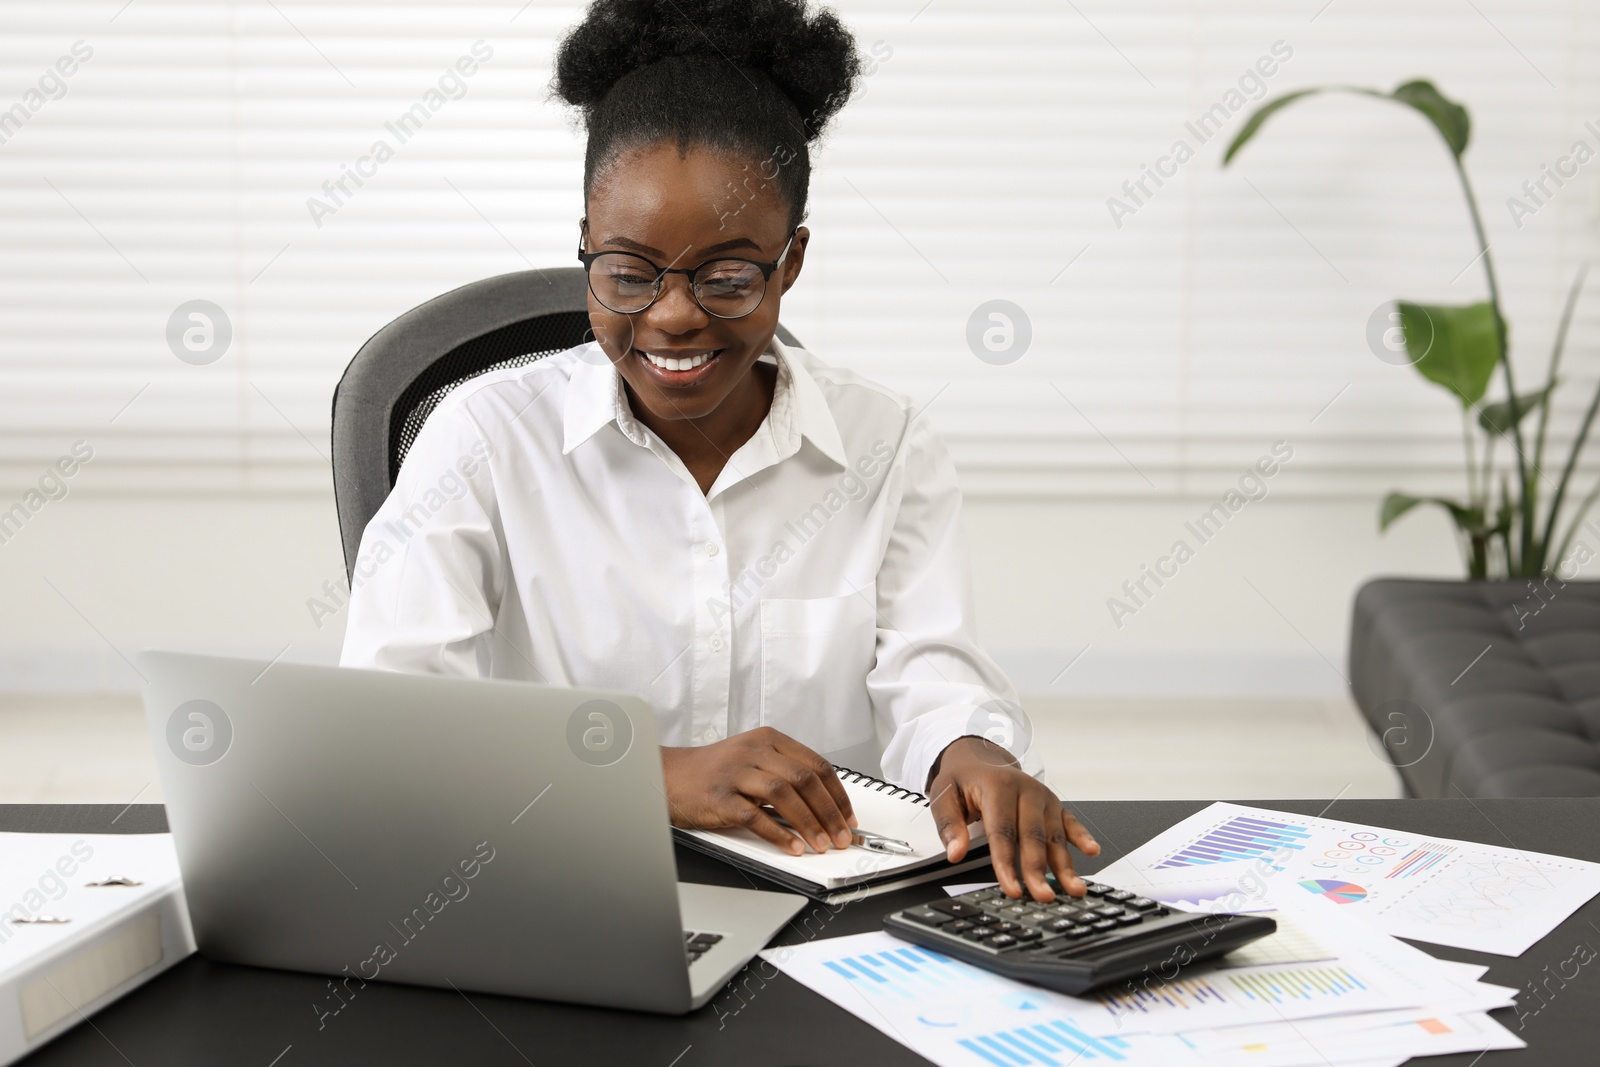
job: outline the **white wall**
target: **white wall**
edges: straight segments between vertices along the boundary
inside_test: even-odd
[[[1398,525],[1386,538],[1377,535],[1373,501],[1355,499],[1309,499],[1284,496],[1251,503],[1203,546],[1183,528],[1212,502],[1198,498],[1167,498],[1138,503],[1124,500],[972,501],[967,509],[982,634],[1023,691],[1110,694],[1331,696],[1343,693],[1349,610],[1355,591],[1368,577],[1381,574],[1452,575],[1459,573],[1446,521],[1431,515]],[[1151,595],[1133,614],[1114,618],[1106,603],[1115,596],[1130,604],[1121,586],[1136,579],[1181,537],[1197,545],[1195,555],[1159,588],[1146,579]]]
[[[1341,692],[1349,602],[1361,580],[1378,573],[1453,574],[1457,568],[1446,524],[1433,515],[1417,515],[1381,539],[1376,533],[1372,500],[1309,499],[1274,494],[1243,509],[1133,615],[1115,627],[1105,602],[1161,555],[1208,502],[1202,498],[1017,500],[987,496],[969,499],[966,513],[982,634],[1025,692],[1321,696]],[[327,662],[337,657],[344,615],[315,626],[306,603],[344,573],[331,497],[309,495],[157,498],[96,495],[87,481],[64,499],[48,505],[0,553],[0,690],[131,690],[138,681],[122,659],[147,646],[187,647]]]
[[[1350,597],[1373,574],[1457,574],[1453,539],[1438,514],[1416,514],[1380,539],[1374,511],[1386,488],[1459,493],[1458,426],[1448,398],[1367,350],[1367,316],[1392,297],[1464,304],[1484,293],[1458,190],[1434,133],[1403,108],[1342,96],[1285,111],[1229,170],[1219,160],[1243,107],[1135,214],[1113,217],[1107,206],[1280,40],[1293,47],[1263,92],[1340,81],[1382,87],[1426,75],[1473,108],[1471,165],[1500,270],[1524,383],[1537,377],[1571,269],[1596,246],[1600,162],[1591,162],[1529,220],[1512,219],[1507,200],[1581,138],[1600,147],[1599,17],[1588,0],[1239,0],[1193,5],[1161,0],[835,0],[877,66],[817,157],[807,272],[783,320],[821,355],[891,383],[932,407],[962,469],[983,633],[1026,691],[1323,695],[1339,691]],[[330,660],[340,622],[314,628],[305,602],[343,572],[325,461],[330,390],[356,346],[396,313],[468,279],[572,260],[582,142],[545,94],[552,43],[582,12],[577,0],[528,5],[391,4],[289,5],[144,0],[120,11],[51,1],[0,6],[0,110],[6,109],[80,37],[95,55],[0,144],[0,511],[81,437],[96,455],[0,552],[0,689],[127,688],[125,656],[146,645],[181,645]],[[1296,448],[1295,460],[1119,628],[1106,607],[1277,439]],[[306,203],[481,38],[495,55],[349,203],[313,222]],[[235,325],[233,348],[208,366],[179,362],[165,337],[169,315],[192,298],[219,303]],[[997,296],[1025,307],[1034,344],[1017,363],[994,367],[967,347],[968,317]],[[1600,298],[1592,284],[1567,364],[1574,378],[1554,425],[1568,434],[1600,353]]]

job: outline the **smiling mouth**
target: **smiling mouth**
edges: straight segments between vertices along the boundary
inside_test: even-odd
[[[699,350],[681,355],[668,355],[635,349],[635,353],[659,380],[676,385],[691,384],[707,376],[726,349],[715,349]]]

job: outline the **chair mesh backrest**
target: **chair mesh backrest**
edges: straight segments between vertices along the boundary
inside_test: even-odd
[[[588,317],[588,288],[583,268],[574,266],[514,272],[469,283],[407,311],[373,335],[353,358],[333,393],[331,434],[334,489],[348,578],[353,576],[363,532],[393,488],[405,458],[430,414],[454,387],[488,371],[527,364],[592,340]],[[780,323],[776,334],[787,346],[800,344]]]
[[[467,342],[441,357],[415,379],[396,399],[390,421],[388,484],[393,487],[406,455],[429,415],[450,391],[463,382],[494,370],[525,365],[593,339],[587,311],[551,312],[511,324]]]

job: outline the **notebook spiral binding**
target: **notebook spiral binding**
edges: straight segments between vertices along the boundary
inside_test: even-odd
[[[885,793],[897,799],[904,799],[912,803],[929,806],[927,795],[897,786],[877,777],[837,765],[832,766],[842,781],[869,787],[875,791]]]

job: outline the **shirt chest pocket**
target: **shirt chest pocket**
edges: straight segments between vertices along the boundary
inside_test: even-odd
[[[761,724],[777,729],[824,755],[873,739],[875,733],[866,679],[876,660],[876,610],[875,585],[869,584],[858,592],[838,597],[811,599],[763,599],[760,605],[762,651]]]

